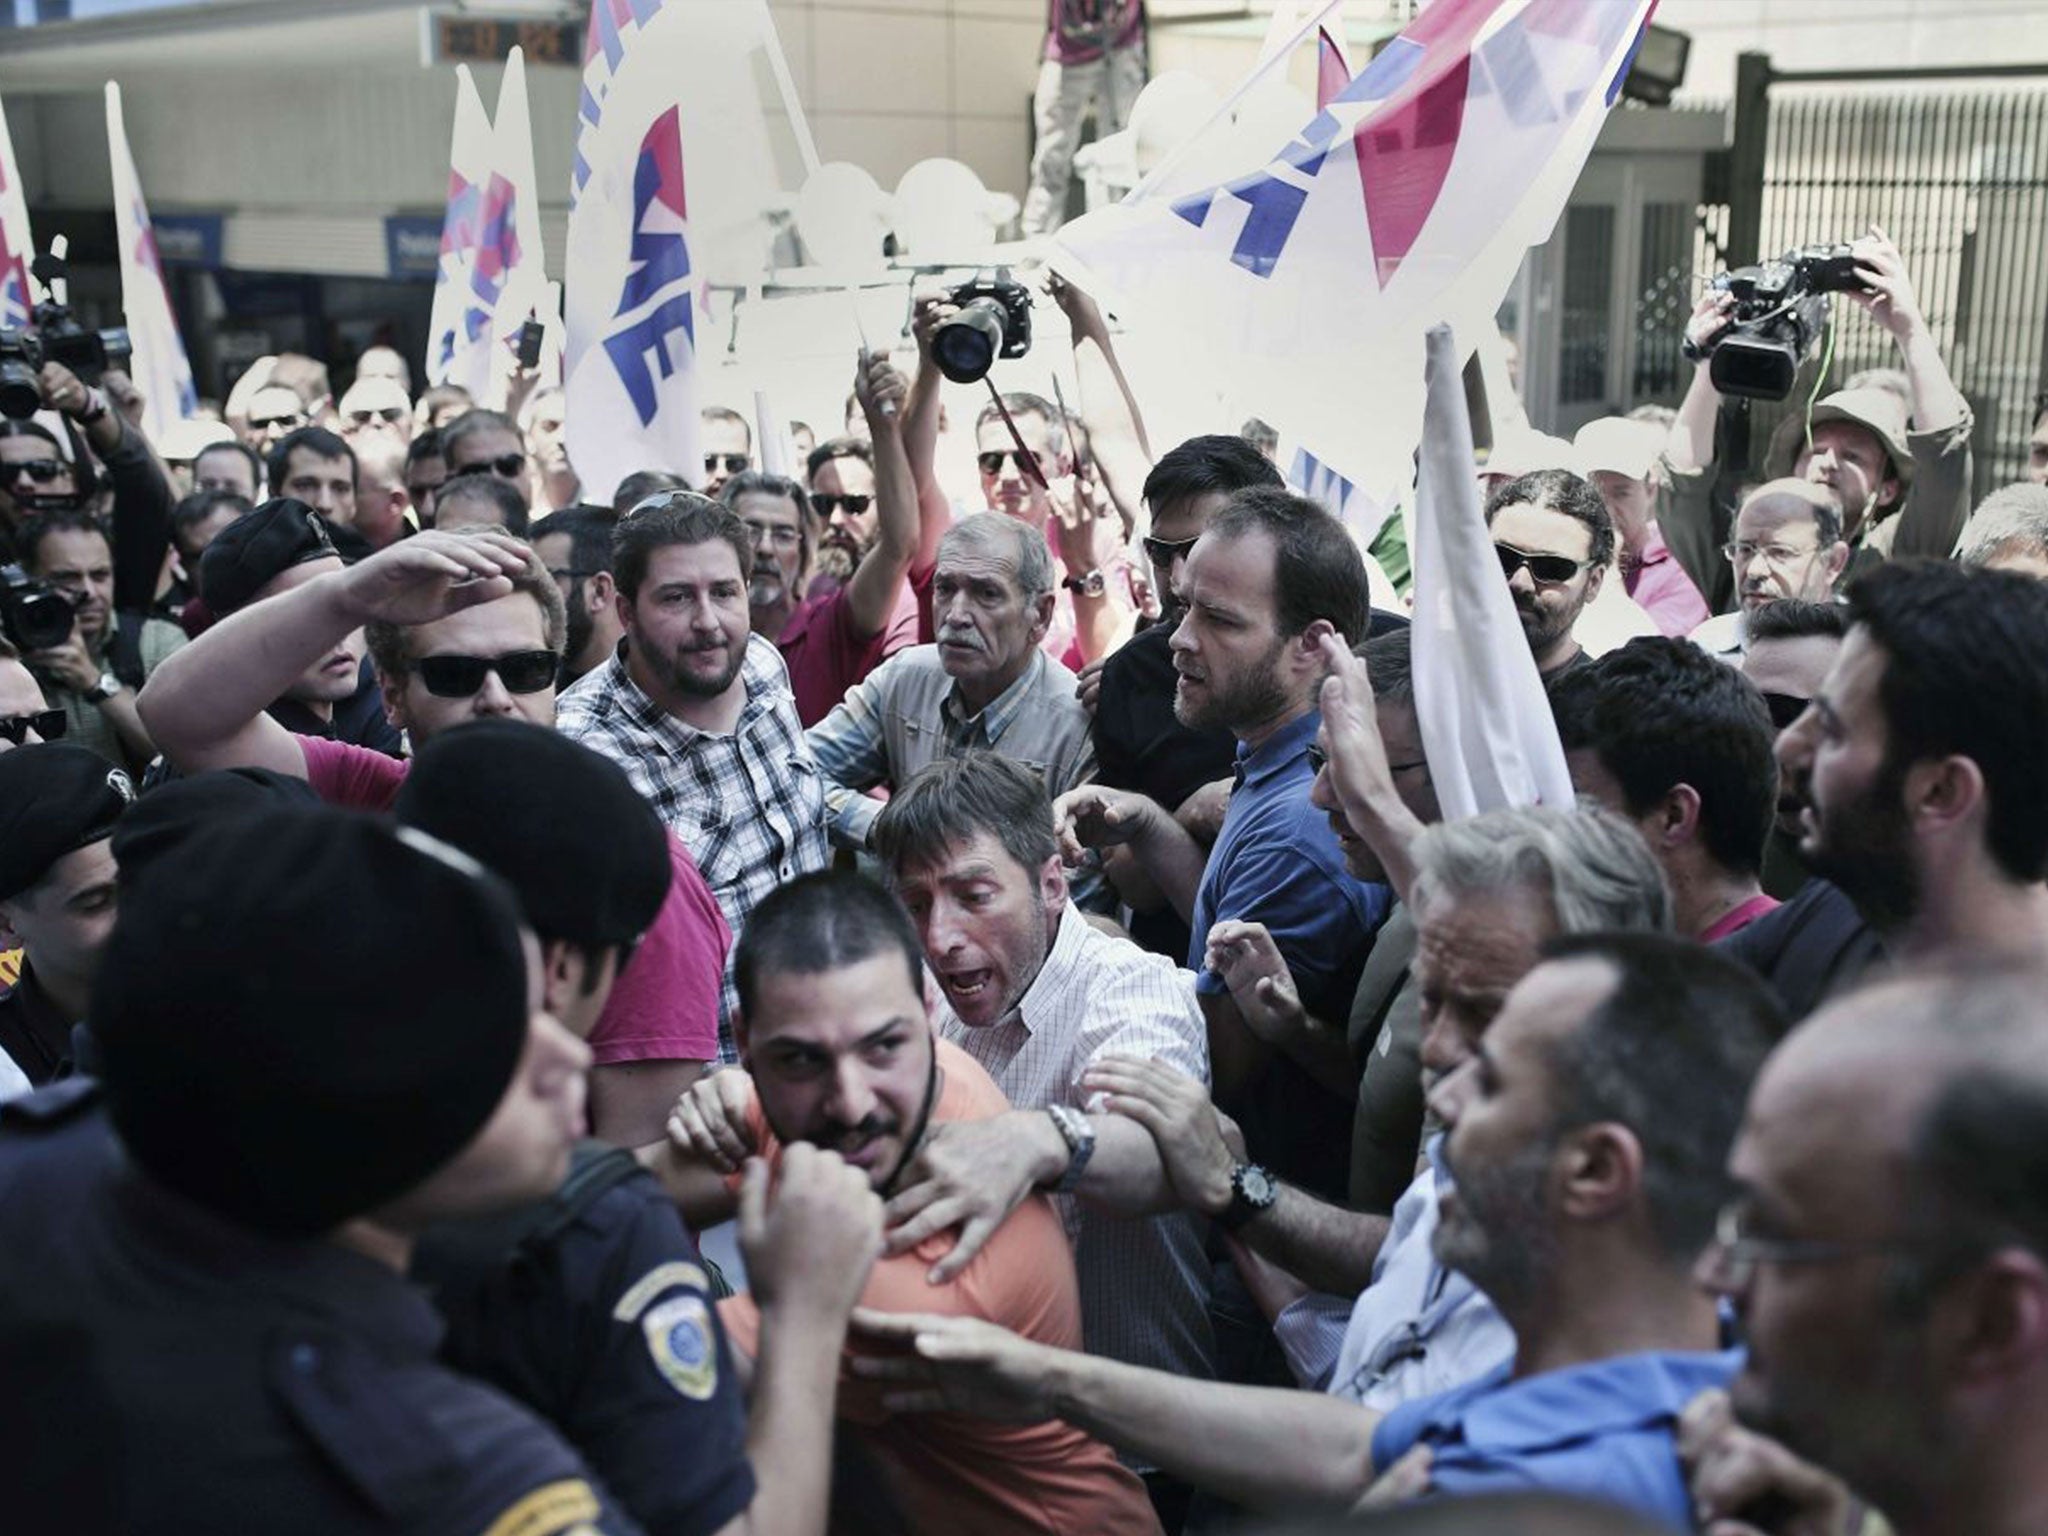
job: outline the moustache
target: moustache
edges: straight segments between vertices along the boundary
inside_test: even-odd
[[[987,648],[979,635],[971,629],[958,629],[947,627],[939,631],[938,639],[942,642],[953,644],[979,651],[985,652]]]
[[[901,1124],[895,1117],[873,1112],[854,1125],[829,1118],[822,1123],[816,1135],[810,1138],[815,1145],[834,1151],[852,1151],[877,1139],[898,1134]]]

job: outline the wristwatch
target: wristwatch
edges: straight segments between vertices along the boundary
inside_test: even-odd
[[[1069,1159],[1066,1169],[1054,1187],[1057,1193],[1071,1192],[1079,1183],[1095,1150],[1095,1134],[1091,1123],[1085,1115],[1067,1106],[1055,1104],[1047,1106],[1047,1112],[1069,1148]]]
[[[1106,593],[1106,577],[1100,569],[1093,569],[1079,576],[1067,576],[1062,583],[1063,588],[1078,595],[1090,598],[1100,598]]]
[[[1279,1184],[1263,1166],[1239,1162],[1231,1173],[1231,1199],[1229,1205],[1214,1218],[1224,1228],[1234,1231],[1244,1226],[1256,1216],[1273,1207],[1278,1195]]]
[[[95,685],[84,692],[83,696],[89,703],[98,704],[110,698],[122,688],[121,680],[111,671],[103,672]]]

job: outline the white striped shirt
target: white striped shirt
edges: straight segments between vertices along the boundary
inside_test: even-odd
[[[1015,1108],[1042,1109],[1055,1103],[1088,1110],[1081,1075],[1102,1056],[1158,1057],[1205,1084],[1209,1081],[1206,1027],[1190,973],[1128,941],[1102,933],[1069,904],[1063,911],[1050,952],[1014,1014],[997,1024],[975,1029],[963,1024],[941,997],[933,1013],[940,1033],[989,1071]],[[1196,1219],[1184,1213],[1134,1219],[1115,1217],[1066,1195],[1055,1197],[1075,1246],[1086,1349],[1091,1353],[1196,1378],[1213,1377],[1214,1342],[1208,1312],[1211,1269]]]

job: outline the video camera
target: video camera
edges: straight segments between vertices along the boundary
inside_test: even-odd
[[[1016,359],[1027,355],[1031,344],[1031,295],[1024,285],[1012,279],[1008,268],[999,268],[991,279],[980,274],[953,289],[946,297],[962,311],[938,327],[931,342],[934,360],[945,377],[957,384],[974,384],[985,378],[996,359]]]
[[[38,375],[45,362],[63,365],[88,385],[97,385],[108,369],[127,370],[133,350],[126,328],[88,329],[69,306],[51,298],[33,307],[31,328],[0,329],[0,416],[24,420],[43,407]],[[65,262],[47,253],[36,258],[31,270],[47,289],[65,277]]]
[[[1734,296],[1734,316],[1725,332],[1696,352],[1688,345],[1688,356],[1710,358],[1710,380],[1722,394],[1777,401],[1789,395],[1800,363],[1827,322],[1827,293],[1858,291],[1867,286],[1849,244],[1812,245],[1792,250],[1775,260],[1722,272],[1711,281],[1713,289]]]
[[[23,654],[46,650],[64,644],[72,634],[75,612],[70,600],[47,584],[27,575],[20,565],[0,566],[0,630]]]

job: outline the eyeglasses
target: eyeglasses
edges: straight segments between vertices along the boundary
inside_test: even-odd
[[[811,497],[812,504],[821,518],[830,518],[835,510],[843,510],[849,516],[859,516],[866,513],[873,503],[872,495],[856,494],[813,493]]]
[[[250,418],[248,423],[251,429],[258,431],[277,429],[291,430],[305,424],[306,417],[294,414],[267,418]]]
[[[523,474],[527,457],[522,453],[512,453],[449,469],[448,480],[489,472],[509,480],[517,479]]]
[[[52,483],[63,475],[67,467],[62,461],[54,459],[37,459],[0,465],[0,483],[10,482],[24,475],[36,484],[45,485]]]
[[[348,412],[348,416],[353,425],[364,426],[376,421],[395,424],[402,420],[407,410],[401,406],[375,409],[355,409]]]
[[[1895,1240],[1853,1242],[1761,1237],[1748,1230],[1753,1217],[1745,1202],[1739,1200],[1726,1205],[1717,1215],[1713,1243],[1702,1260],[1714,1288],[1734,1291],[1747,1289],[1760,1265],[1835,1264],[1859,1257],[1906,1251],[1907,1245]]]
[[[778,548],[787,549],[798,546],[801,541],[801,531],[796,528],[748,521],[744,526],[751,541],[755,543],[767,542]]]
[[[1020,471],[1029,477],[1037,463],[1037,456],[1028,450],[1014,449],[992,450],[977,453],[977,462],[982,474],[993,476],[1000,474],[1005,460],[1012,460]]]
[[[1776,544],[1761,545],[1747,542],[1731,542],[1723,547],[1722,554],[1738,570],[1748,566],[1760,553],[1772,567],[1787,567],[1802,559],[1818,554],[1818,547],[1798,549]]]
[[[1505,577],[1511,581],[1520,569],[1526,567],[1537,585],[1557,585],[1570,581],[1591,562],[1571,559],[1560,555],[1528,552],[1507,544],[1496,541],[1494,545]]]
[[[64,736],[68,727],[68,718],[60,708],[0,719],[0,736],[15,746],[22,746],[25,736],[31,731],[44,742],[56,740]]]
[[[703,456],[705,473],[716,474],[722,468],[727,475],[736,475],[745,471],[750,465],[750,456],[746,454],[732,453],[723,454],[707,453]]]
[[[1306,747],[1306,756],[1313,772],[1320,775],[1328,764],[1329,754],[1319,743],[1311,742]],[[1428,768],[1428,763],[1426,759],[1400,763],[1389,763],[1389,772],[1394,774]]]
[[[1166,570],[1176,558],[1185,557],[1199,540],[1200,535],[1182,540],[1166,540],[1148,536],[1141,540],[1145,554],[1157,570]]]
[[[1812,702],[1806,698],[1775,692],[1763,692],[1762,697],[1775,727],[1780,731],[1787,729],[1803,714]]]
[[[555,683],[560,659],[550,650],[525,650],[505,653],[495,657],[448,655],[420,658],[415,666],[429,694],[443,698],[470,698],[480,691],[488,674],[496,673],[509,693],[525,695],[541,691]]]

